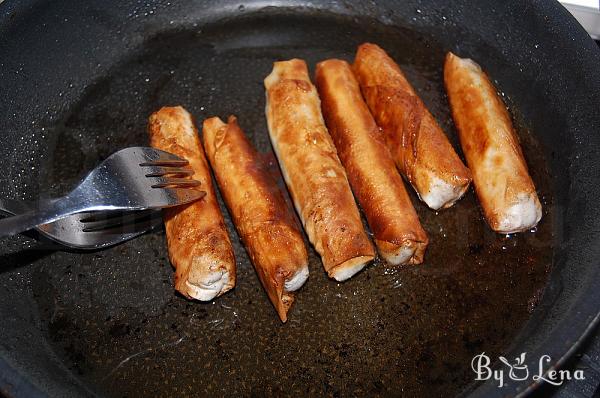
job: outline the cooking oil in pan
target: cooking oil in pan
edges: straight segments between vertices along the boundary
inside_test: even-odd
[[[311,249],[309,282],[299,291],[287,324],[281,324],[265,294],[227,215],[238,265],[238,284],[233,291],[210,303],[191,302],[175,293],[163,232],[152,233],[109,250],[88,254],[54,253],[43,260],[35,275],[34,286],[50,345],[69,368],[99,392],[114,396],[260,395],[374,395],[438,396],[458,393],[474,379],[469,362],[480,351],[495,357],[510,344],[536,305],[545,284],[552,257],[552,201],[547,170],[540,146],[522,122],[519,131],[529,165],[544,205],[544,216],[536,231],[508,236],[492,233],[483,220],[472,189],[453,208],[435,213],[411,197],[431,241],[423,265],[392,268],[377,261],[351,280],[341,284],[328,279],[316,254]],[[317,61],[336,56],[351,61],[357,45],[367,40],[380,44],[399,62],[427,105],[458,148],[441,78],[445,49],[431,37],[408,30],[379,26],[371,21],[341,19],[327,16],[266,18],[251,16],[193,30],[168,32],[152,38],[93,85],[56,127],[54,156],[45,169],[46,191],[63,192],[79,175],[115,150],[128,145],[146,145],[146,117],[161,106],[182,104],[201,122],[205,117],[235,115],[256,146],[266,153],[271,151],[265,124],[263,79],[270,71],[274,60],[301,57],[313,68]]]

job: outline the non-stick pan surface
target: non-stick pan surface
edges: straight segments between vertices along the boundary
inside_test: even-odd
[[[225,395],[448,395],[475,388],[470,363],[474,354],[484,351],[490,356],[527,351],[532,368],[543,353],[557,361],[575,344],[598,313],[599,205],[593,201],[598,191],[599,76],[591,67],[600,65],[599,52],[559,6],[533,2],[526,8],[512,4],[456,3],[446,10],[439,3],[277,3],[278,7],[228,2],[167,3],[163,2],[121,2],[96,4],[31,2],[5,5],[0,27],[0,85],[5,167],[2,196],[31,198],[63,193],[86,171],[117,148],[146,144],[146,117],[160,106],[182,104],[200,121],[208,116],[234,114],[268,161],[272,161],[264,117],[263,81],[275,59],[305,58],[310,66],[330,56],[351,60],[357,45],[368,40],[382,45],[399,62],[436,118],[457,144],[441,80],[443,55],[449,50],[477,59],[495,80],[514,117],[530,168],[544,205],[544,219],[535,231],[508,237],[492,234],[484,223],[472,191],[452,209],[434,213],[413,199],[431,241],[424,266],[392,269],[378,262],[345,284],[328,280],[315,253],[311,253],[310,280],[298,295],[288,323],[280,324],[228,219],[238,264],[238,287],[213,303],[191,302],[174,293],[163,232],[152,233],[112,249],[95,253],[62,253],[20,238],[5,241],[1,267],[0,350],[7,392],[34,389],[50,395],[166,396]],[[528,386],[509,382],[501,391],[489,382],[475,393],[511,394]]]

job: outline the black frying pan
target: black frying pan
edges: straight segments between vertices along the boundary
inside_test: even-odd
[[[146,143],[145,118],[162,105],[184,104],[197,118],[235,113],[260,150],[270,152],[265,123],[263,81],[274,60],[301,56],[313,67],[316,61],[333,56],[351,60],[357,44],[367,40],[380,44],[401,64],[430,109],[457,144],[441,80],[443,54],[448,50],[476,59],[495,80],[512,113],[546,212],[536,232],[504,237],[491,233],[483,222],[472,191],[452,209],[435,214],[413,199],[431,240],[425,265],[393,270],[378,262],[344,285],[327,279],[315,254],[311,253],[310,280],[299,293],[288,323],[282,326],[261,288],[241,244],[236,243],[239,283],[235,290],[211,304],[193,303],[175,294],[162,232],[152,233],[118,247],[95,253],[64,253],[21,237],[3,240],[0,273],[0,392],[10,396],[191,396],[236,394],[245,396],[380,395],[432,396],[465,393],[481,396],[513,395],[536,388],[530,379],[496,388],[496,382],[474,383],[469,361],[484,350],[494,361],[502,353],[511,359],[526,351],[526,362],[533,371],[543,353],[553,358],[548,365],[561,366],[598,321],[600,278],[600,206],[597,201],[600,182],[600,51],[559,3],[536,1],[375,2],[279,1],[270,6],[263,2],[67,1],[55,2],[26,0],[0,3],[0,119],[2,123],[2,197],[31,198],[59,194],[106,155],[124,146]]]

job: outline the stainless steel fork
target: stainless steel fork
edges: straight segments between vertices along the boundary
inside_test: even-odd
[[[106,212],[86,212],[74,214],[57,220],[51,223],[39,225],[35,229],[38,236],[70,249],[83,250],[96,250],[113,246],[137,237],[162,225],[162,212],[154,210],[143,210],[145,211],[123,212],[110,211]],[[0,214],[11,216],[25,213],[33,209],[34,205],[30,202],[6,199],[0,199]]]
[[[84,212],[110,210],[121,210],[126,211],[164,208],[188,203],[203,197],[206,192],[193,189],[199,185],[198,181],[183,177],[190,176],[191,170],[183,168],[189,162],[170,153],[147,147],[130,147],[114,153],[93,170],[75,189],[65,196],[49,203],[41,203],[37,210],[0,220],[0,236],[13,235],[33,228],[42,224],[47,224],[69,215]]]

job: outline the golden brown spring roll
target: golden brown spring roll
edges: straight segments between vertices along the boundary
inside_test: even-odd
[[[283,322],[287,321],[287,313],[294,300],[292,292],[300,288],[308,278],[308,257],[300,229],[277,184],[238,125],[235,116],[230,116],[226,125],[218,116],[205,120],[203,124],[203,140],[207,155],[230,213],[262,284]]]
[[[451,53],[447,53],[444,69],[444,79],[453,115],[459,134],[460,142],[468,164],[472,171],[475,189],[486,218],[491,228],[499,233],[511,233],[533,228],[541,220],[542,210],[533,181],[529,175],[527,166],[509,114],[497,91],[479,65],[469,59],[462,59]]]
[[[375,243],[381,256],[388,262],[395,265],[408,263],[413,264],[422,263],[424,253],[428,243],[427,235],[423,229],[400,176],[385,143],[384,138],[362,97],[359,86],[350,66],[346,61],[331,59],[318,64],[316,70],[316,84],[321,98],[323,115],[339,156],[347,172],[351,186],[365,214],[374,236]]]
[[[235,287],[236,277],[234,253],[217,200],[211,178],[208,164],[201,146],[197,131],[191,116],[183,107],[176,107],[164,107],[150,116],[148,128],[151,146],[177,155],[188,160],[190,166],[194,172],[193,178],[201,183],[201,189],[207,192],[203,199],[184,206],[164,210],[164,219],[170,260],[176,269],[175,278],[175,289],[187,297],[204,301],[208,301]]]
[[[321,112],[319,99],[316,89],[310,81],[306,64],[303,60],[295,59],[289,61],[275,62],[272,73],[264,80],[267,97],[266,114],[271,141],[295,206],[310,240],[321,257],[325,269],[329,276],[339,281],[346,280],[362,269],[375,255],[373,247],[366,234],[343,167],[340,162],[334,145],[324,123]]]
[[[415,189],[421,199],[431,208],[435,210],[452,206],[466,192],[471,180],[471,173],[463,164],[446,136],[434,118],[424,105],[396,63],[381,48],[374,44],[366,43],[359,46],[353,67],[367,103],[377,123],[383,130],[390,150],[398,168]]]

